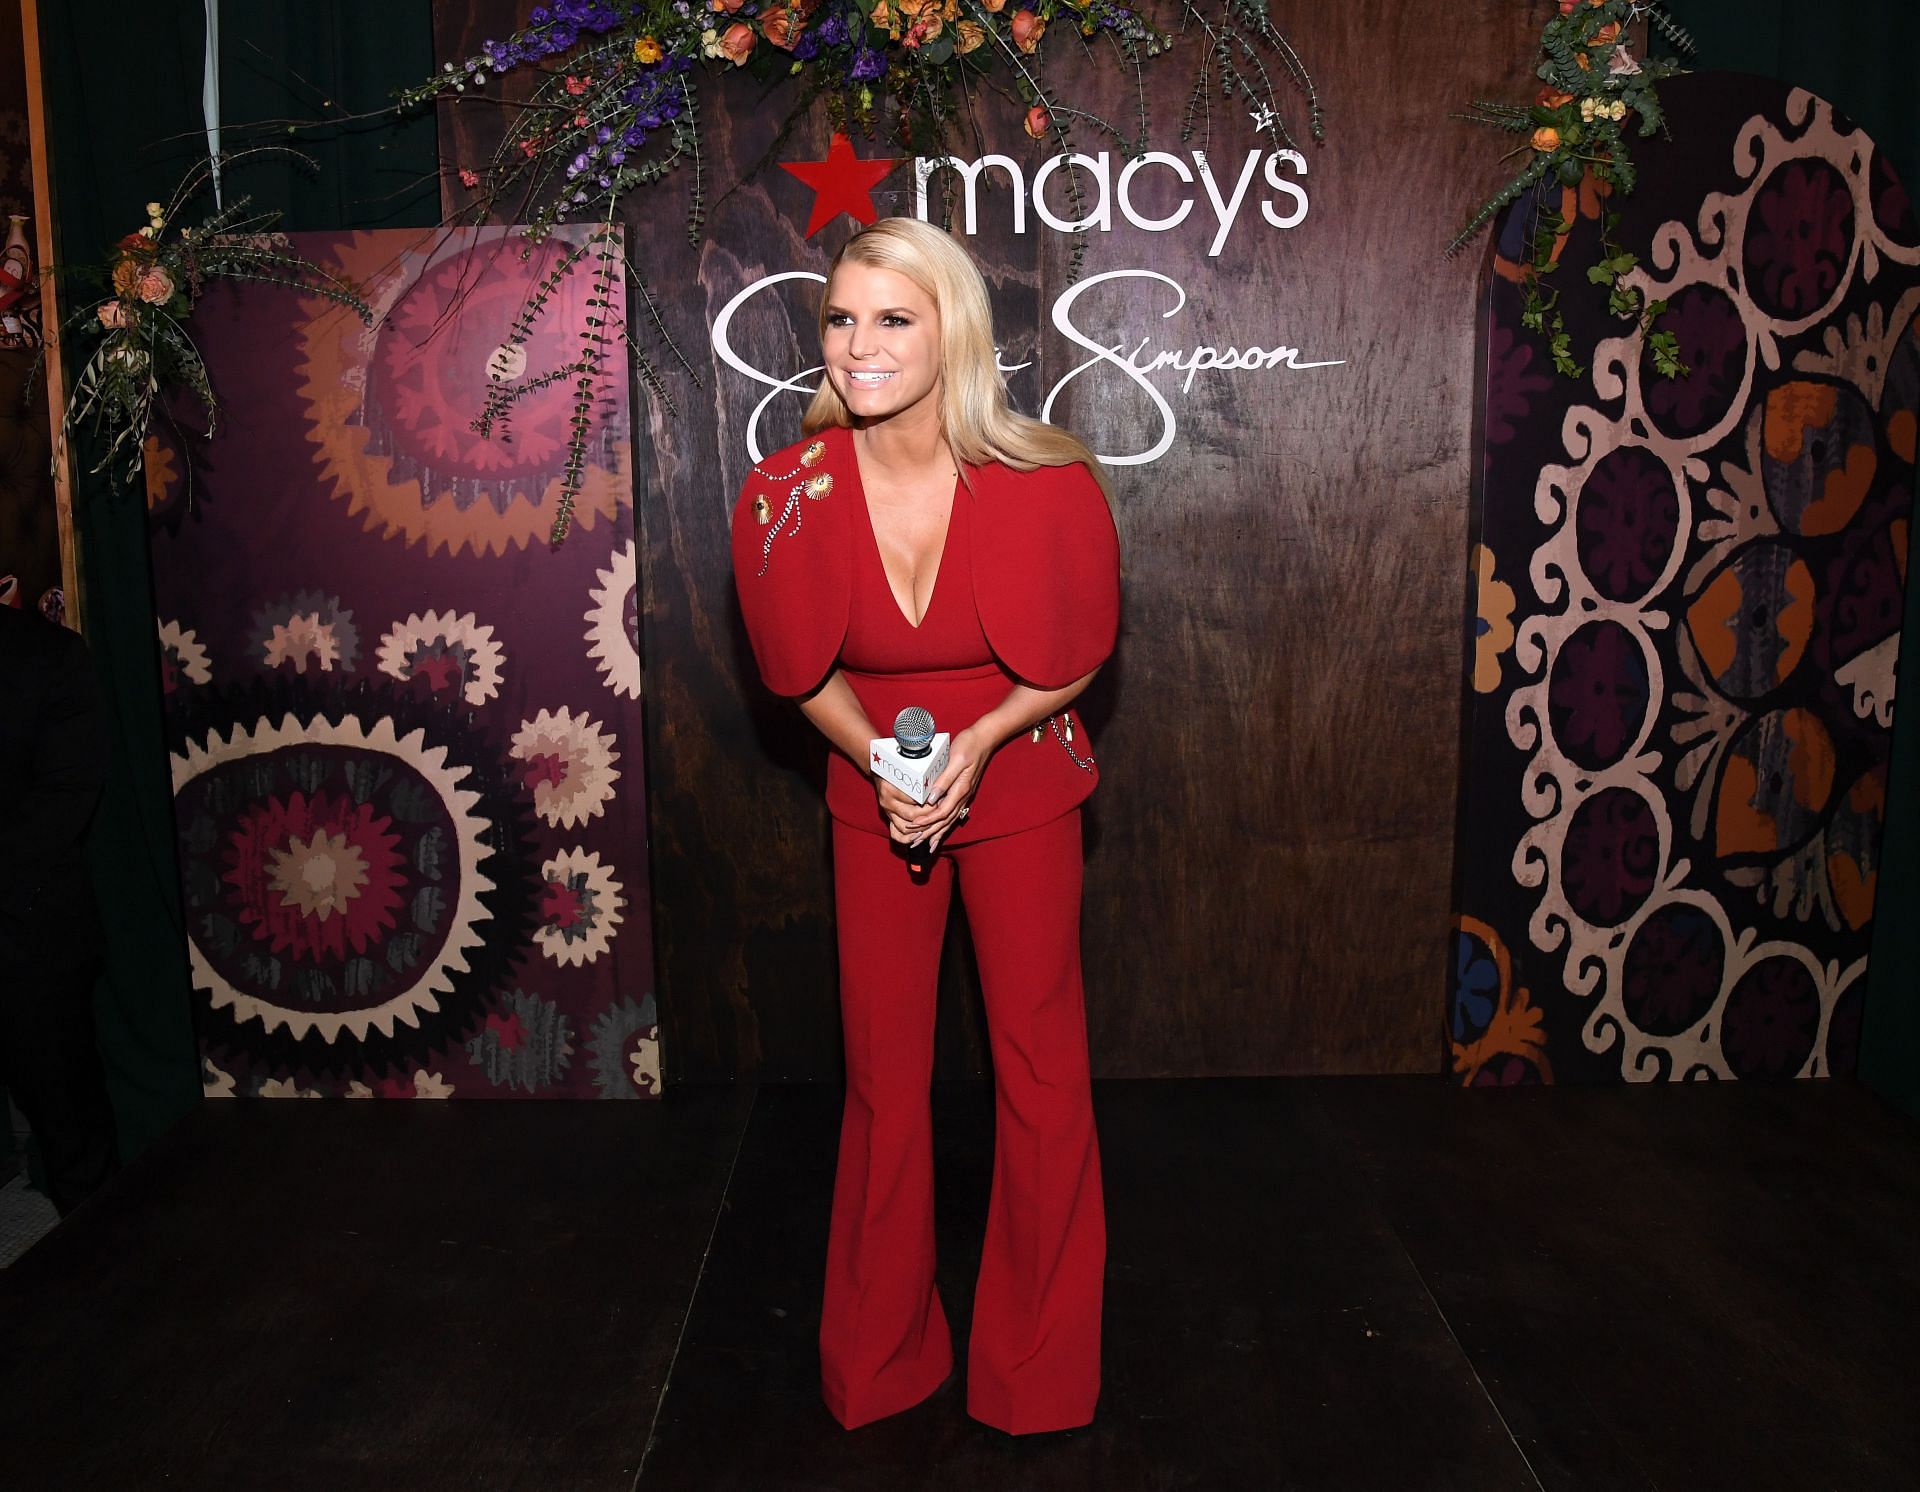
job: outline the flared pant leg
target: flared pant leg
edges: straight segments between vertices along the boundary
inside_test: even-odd
[[[836,915],[847,1084],[833,1195],[820,1339],[823,1398],[835,1418],[848,1430],[904,1410],[930,1395],[953,1367],[949,1329],[936,1288],[930,1096],[939,959],[955,871],[949,855],[938,856],[926,881],[916,883],[886,838],[833,822]]]
[[[991,1201],[971,1323],[967,1383],[968,1413],[1012,1435],[1072,1428],[1091,1421],[1099,1394],[1106,1235],[1100,1161],[1091,1099],[1080,946],[1082,871],[1081,814],[1077,811],[1033,830],[955,848],[953,855],[983,984],[996,1086],[996,1132]]]

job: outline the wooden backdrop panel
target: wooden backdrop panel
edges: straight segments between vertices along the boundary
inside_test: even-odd
[[[1463,644],[1476,275],[1438,255],[1450,228],[1499,177],[1499,140],[1446,117],[1471,96],[1530,93],[1528,56],[1550,4],[1473,3],[1437,27],[1431,13],[1385,0],[1276,9],[1323,87],[1327,143],[1307,146],[1309,214],[1298,228],[1269,228],[1257,202],[1290,205],[1256,176],[1221,254],[1208,256],[1215,216],[1199,183],[1185,224],[1156,234],[1126,223],[1090,235],[1083,273],[1152,268],[1185,288],[1184,306],[1166,285],[1138,279],[1093,287],[1075,306],[1075,324],[1157,349],[1293,345],[1315,369],[1151,375],[1178,423],[1172,446],[1155,463],[1114,467],[1127,578],[1121,649],[1085,700],[1106,779],[1090,805],[1085,929],[1090,1039],[1098,1076],[1418,1071],[1438,1068]],[[689,247],[681,225],[688,170],[628,220],[636,257],[695,376],[671,379],[677,414],[651,402],[637,426],[654,900],[664,1045],[675,1078],[832,1077],[840,1070],[821,746],[792,706],[766,695],[754,673],[729,578],[726,522],[748,465],[752,408],[767,391],[718,357],[711,332],[723,306],[763,276],[823,267],[856,225],[844,217],[807,240],[808,189],[777,168],[739,179],[769,148],[793,94],[736,77],[703,95],[709,216],[701,244]],[[1012,233],[1009,195],[992,175],[971,245],[990,281],[1013,396],[1030,413],[1085,356],[1048,319],[1066,283],[1070,239],[1034,220]],[[730,346],[751,367],[785,378],[817,364],[816,285],[795,281],[756,294],[731,322]],[[1271,147],[1238,98],[1212,97],[1210,133],[1179,139],[1190,51],[1152,66],[1155,150],[1207,150],[1227,194],[1249,149]],[[1158,411],[1132,382],[1103,367],[1068,384],[1050,413],[1108,455],[1144,450],[1160,431]],[[942,1074],[986,1071],[982,1020],[968,951],[949,940],[939,1038]],[[506,0],[440,7],[441,55],[461,58],[514,22]],[[1013,101],[982,99],[980,144],[1036,170],[1046,153],[1022,134]],[[484,156],[500,125],[496,109],[465,102],[447,111],[449,169]],[[1107,75],[1061,69],[1109,118],[1131,119],[1127,88]],[[762,452],[796,437],[804,397],[779,394],[758,426]],[[1174,175],[1155,167],[1136,182],[1141,213],[1175,210]],[[822,158],[828,127],[813,116],[775,154],[784,161]],[[882,212],[913,211],[909,166],[875,192]],[[860,155],[888,154],[886,141],[856,141]],[[1111,147],[1083,127],[1079,149]],[[1048,199],[1070,215],[1060,180]]]

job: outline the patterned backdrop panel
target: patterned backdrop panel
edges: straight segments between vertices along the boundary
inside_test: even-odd
[[[1640,189],[1622,202],[1556,186],[1548,204],[1569,221],[1555,278],[1583,376],[1558,377],[1538,337],[1522,329],[1516,267],[1531,210],[1525,203],[1504,222],[1487,309],[1482,508],[1472,557],[1476,598],[1448,1032],[1456,1075],[1469,1084],[1585,1079],[1779,1078],[1850,1073],[1856,1059],[1886,793],[1920,406],[1920,234],[1908,196],[1871,140],[1819,98],[1756,78],[1697,74],[1671,84],[1671,140],[1648,140]],[[1668,304],[1687,374],[1660,378],[1630,321],[1612,319],[1585,272],[1597,259],[1600,214],[1617,211],[1616,240],[1642,255],[1634,281]]]
[[[148,497],[187,931],[208,1093],[271,1096],[643,1097],[660,1092],[660,1059],[649,931],[637,598],[625,372],[598,387],[571,535],[549,544],[576,411],[575,361],[593,293],[585,266],[562,280],[523,345],[501,350],[543,278],[585,233],[563,232],[528,256],[517,235],[485,232],[296,235],[296,249],[359,284],[378,312],[372,329],[328,303],[269,287],[215,288],[195,320],[222,409],[215,440],[187,455],[172,436],[149,446]],[[476,432],[490,378],[526,385],[505,428]]]

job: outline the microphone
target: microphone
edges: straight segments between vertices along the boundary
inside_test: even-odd
[[[932,785],[949,764],[950,734],[937,731],[933,715],[922,707],[909,706],[896,715],[893,737],[873,739],[870,743],[870,760],[874,771],[884,776],[916,803],[925,805]],[[925,843],[907,848],[909,869],[923,875],[931,863],[932,850]]]

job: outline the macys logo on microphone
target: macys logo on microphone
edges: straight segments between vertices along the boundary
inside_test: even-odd
[[[1261,219],[1274,228],[1291,229],[1304,222],[1310,209],[1307,191],[1293,176],[1306,177],[1308,164],[1299,152],[1285,148],[1264,153],[1252,147],[1237,167],[1231,190],[1224,190],[1204,149],[1190,151],[1191,162],[1165,151],[1149,151],[1124,163],[1115,179],[1109,153],[1052,155],[1039,166],[1029,184],[1019,162],[1003,154],[988,154],[971,161],[955,156],[915,157],[914,215],[928,219],[928,181],[937,171],[950,170],[960,177],[966,234],[978,232],[978,191],[983,174],[990,168],[1003,173],[1009,182],[1013,232],[1025,234],[1029,199],[1035,216],[1049,227],[1064,233],[1113,230],[1115,212],[1129,225],[1147,232],[1166,232],[1183,225],[1201,200],[1187,191],[1172,212],[1159,217],[1143,214],[1133,201],[1136,179],[1148,169],[1169,172],[1186,187],[1199,183],[1214,221],[1207,255],[1219,256],[1247,204],[1257,174],[1265,186],[1256,200]],[[1060,217],[1046,199],[1052,173],[1070,163],[1080,169],[1083,194],[1093,197],[1093,205],[1077,221]]]

